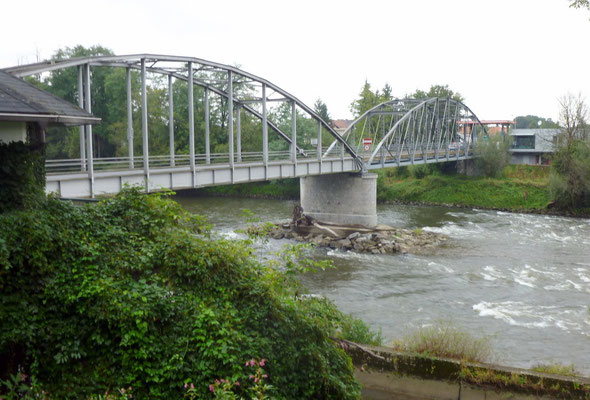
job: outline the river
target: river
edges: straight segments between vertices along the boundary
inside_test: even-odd
[[[518,214],[486,210],[394,205],[379,205],[378,210],[379,222],[397,227],[422,229],[445,234],[450,238],[449,243],[431,255],[371,255],[314,248],[310,256],[332,259],[336,268],[303,277],[303,283],[311,293],[325,296],[334,301],[341,310],[359,317],[374,328],[381,329],[387,343],[408,333],[414,328],[431,324],[438,320],[448,320],[477,336],[490,336],[494,354],[494,361],[502,365],[526,368],[538,363],[557,362],[575,365],[576,369],[586,375],[590,374],[590,220],[528,214]],[[288,219],[294,203],[290,201],[177,196],[176,200],[189,211],[206,215],[219,233],[232,236],[234,230],[247,224],[239,214],[246,208],[263,221],[280,221]],[[284,242],[271,240],[265,250],[278,250]]]

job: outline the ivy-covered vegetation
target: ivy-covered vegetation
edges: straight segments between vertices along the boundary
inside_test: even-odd
[[[268,394],[278,398],[350,399],[359,397],[360,387],[353,377],[351,360],[329,337],[342,335],[342,331],[367,335],[326,300],[300,295],[301,289],[281,270],[256,260],[248,243],[214,237],[201,217],[189,215],[174,202],[157,195],[142,195],[134,190],[125,190],[118,196],[95,205],[79,206],[51,198],[34,209],[0,214],[0,379],[7,383],[11,376],[23,377],[25,387],[44,391],[48,399],[86,399],[132,387],[134,399],[181,399],[189,386],[197,398],[213,397],[209,385],[222,378],[243,384],[232,388],[240,395],[249,396],[247,383],[251,370],[244,362],[264,359],[267,383],[274,389]],[[296,253],[287,253],[283,259],[297,258]],[[6,397],[7,386],[0,388],[0,396]]]
[[[45,175],[44,159],[40,153],[36,151],[31,151],[28,145],[20,141],[7,144],[0,141],[0,213],[13,209],[21,209],[32,206],[44,199]]]

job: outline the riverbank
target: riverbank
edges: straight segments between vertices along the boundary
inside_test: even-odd
[[[388,168],[375,171],[378,175],[377,188],[377,203],[394,204],[429,205],[452,207],[488,209],[515,212],[558,215],[580,217],[590,217],[590,209],[558,210],[551,208],[551,201],[548,190],[549,166],[510,165],[504,170],[501,178],[471,177],[454,173],[443,173],[444,168]],[[213,187],[198,190],[198,193],[211,196],[265,198],[299,200],[299,178],[265,182]]]

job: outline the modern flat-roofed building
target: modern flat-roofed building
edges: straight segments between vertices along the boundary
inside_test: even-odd
[[[511,158],[511,164],[545,165],[549,165],[549,156],[554,150],[554,144],[559,131],[558,129],[513,129],[510,134],[512,139]]]

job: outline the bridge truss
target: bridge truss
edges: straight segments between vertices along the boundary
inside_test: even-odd
[[[61,179],[66,175],[87,175],[89,183],[88,193],[92,196],[99,191],[94,186],[96,177],[122,170],[142,172],[146,190],[150,190],[150,177],[163,174],[163,169],[189,170],[192,176],[188,185],[185,179],[178,186],[170,182],[170,187],[195,187],[212,184],[237,182],[236,168],[247,172],[248,179],[259,180],[301,175],[310,172],[310,160],[316,160],[311,169],[315,173],[337,172],[362,169],[362,162],[346,141],[341,138],[326,121],[293,95],[266,80],[235,67],[192,57],[145,54],[118,56],[99,56],[46,61],[38,63],[5,68],[4,71],[18,77],[37,75],[77,67],[78,77],[78,105],[92,113],[91,87],[93,71],[97,68],[121,68],[126,69],[128,157],[93,157],[93,142],[92,125],[80,127],[80,159],[49,160],[47,164],[48,182]],[[147,84],[154,76],[167,77],[169,112],[169,154],[150,154],[148,118]],[[187,85],[188,107],[188,132],[174,132],[174,98],[173,83],[177,80],[185,81]],[[212,152],[210,110],[213,100],[225,107],[223,124],[226,128],[225,153]],[[139,71],[141,86],[141,156],[134,155],[133,104],[131,71]],[[259,121],[262,143],[258,151],[242,151],[243,146],[241,121],[244,112]],[[202,88],[204,108],[204,132],[195,132],[195,87]],[[287,128],[272,121],[269,109],[287,103],[290,111],[290,120]],[[189,154],[177,154],[175,150],[175,137],[188,134]],[[298,137],[298,116],[307,122],[312,121],[316,124],[315,132],[305,132]],[[336,143],[339,157],[324,157],[322,143],[329,144],[333,139]],[[198,153],[195,148],[195,135],[204,135],[204,153]],[[277,149],[276,142],[277,137],[285,144]],[[262,166],[263,174],[260,168],[252,171],[253,164]],[[207,168],[207,177],[198,174]],[[339,168],[335,163],[335,158],[339,158]],[[138,183],[136,178],[126,183]],[[322,169],[322,163],[327,163],[326,168]],[[127,173],[120,176],[138,175]],[[291,168],[285,168],[285,164],[290,164]]]
[[[121,68],[125,70],[126,104],[126,125],[128,154],[124,156],[94,157],[92,125],[80,126],[80,157],[47,161],[47,192],[57,192],[63,197],[82,197],[105,193],[116,193],[126,184],[144,185],[146,191],[168,188],[175,189],[342,172],[364,171],[383,167],[466,159],[473,156],[473,143],[478,133],[486,131],[472,111],[462,103],[451,99],[436,98],[423,100],[397,99],[383,103],[365,112],[342,135],[335,132],[331,125],[294,96],[268,81],[235,67],[192,57],[146,54],[118,56],[101,56],[54,60],[2,69],[18,77],[46,74],[72,68],[77,69],[77,100],[80,107],[92,113],[92,77],[96,68]],[[167,87],[169,154],[150,154],[150,134],[147,86],[150,82]],[[177,80],[185,82],[188,104],[186,117],[188,132],[175,131],[175,127],[174,84]],[[246,115],[258,122],[258,148],[252,150],[252,143],[242,137],[242,122]],[[224,143],[216,148],[211,140],[211,127],[215,122],[225,128]],[[203,105],[204,128],[199,133],[195,129],[195,101]],[[141,146],[134,146],[134,111],[141,114]],[[132,74],[140,75],[140,104],[133,100]],[[189,145],[188,151],[177,153],[174,141],[184,134]],[[210,121],[212,106],[224,109],[222,121]],[[281,108],[289,115],[280,122],[273,120],[272,110]],[[197,136],[204,143],[199,152],[195,145]],[[195,87],[202,98],[195,99]],[[141,155],[133,153],[139,147]]]
[[[396,99],[382,103],[368,110],[357,119],[343,132],[342,136],[363,162],[364,170],[387,167],[467,159],[473,156],[473,145],[479,134],[488,133],[477,117],[469,108],[459,101],[449,98],[430,98],[421,100],[415,99]],[[325,153],[326,156],[338,152],[337,144],[335,141]]]

